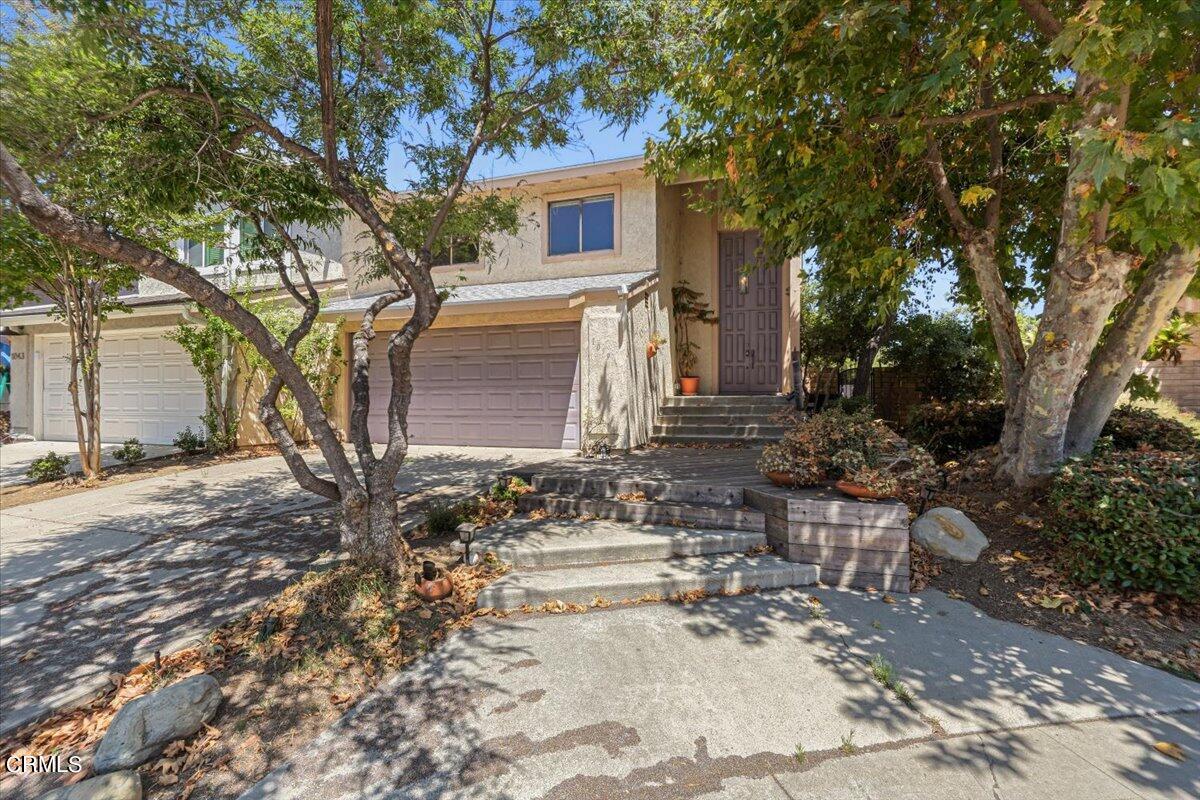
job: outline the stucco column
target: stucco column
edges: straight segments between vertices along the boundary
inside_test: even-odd
[[[624,449],[631,447],[629,419],[632,385],[632,376],[629,368],[627,333],[624,329],[625,301],[613,304],[593,305],[584,308],[581,325],[581,446],[585,449],[601,441],[607,441],[611,448]]]

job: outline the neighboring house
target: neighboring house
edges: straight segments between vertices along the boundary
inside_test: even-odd
[[[1183,349],[1181,361],[1177,364],[1165,364],[1161,362],[1143,364],[1143,371],[1158,378],[1160,382],[1159,389],[1161,395],[1173,401],[1180,407],[1200,414],[1200,330],[1192,326],[1193,342]],[[1177,307],[1178,311],[1193,319],[1200,314],[1200,299],[1192,298],[1184,298]]]
[[[202,382],[185,351],[163,335],[189,316],[190,299],[164,284],[144,277],[121,298],[131,313],[113,312],[103,325],[101,348],[101,434],[107,443],[135,437],[145,443],[169,444],[185,426],[200,431],[205,404]],[[75,426],[69,390],[69,352],[65,327],[54,318],[51,304],[38,303],[0,311],[0,324],[11,347],[12,369],[8,406],[14,432],[45,440],[75,441]],[[239,252],[247,228],[244,222],[224,231],[224,247],[212,247],[199,242],[179,241],[177,256],[222,285],[252,286],[267,294],[279,290],[276,271],[244,261]],[[323,291],[332,292],[343,284],[340,233],[298,232],[314,246],[304,255],[312,278]],[[269,435],[257,421],[253,401],[244,406],[238,444],[254,444],[270,441]]]
[[[702,395],[770,395],[791,390],[790,358],[798,328],[789,289],[798,280],[799,260],[746,272],[757,251],[758,234],[723,225],[716,215],[695,210],[690,201],[702,182],[663,182],[645,173],[640,156],[488,180],[479,188],[512,193],[520,198],[522,226],[516,236],[497,236],[489,263],[479,263],[471,242],[457,248],[434,273],[452,292],[434,325],[418,340],[413,357],[414,394],[407,425],[414,443],[569,448],[605,441],[616,449],[647,443],[662,400],[677,393],[670,289],[682,279],[702,294],[719,316],[718,325],[693,325],[690,336],[701,347],[697,371]],[[365,310],[386,284],[361,280],[355,253],[371,246],[360,220],[346,222],[342,232],[349,299],[325,306],[325,318],[344,318],[345,352]],[[372,391],[369,425],[375,441],[386,441],[388,377],[385,356],[388,337],[410,313],[410,303],[395,305],[378,318],[372,348]],[[344,379],[334,412],[339,427],[348,428],[349,387]],[[647,357],[647,345],[654,333],[668,341],[653,359]]]

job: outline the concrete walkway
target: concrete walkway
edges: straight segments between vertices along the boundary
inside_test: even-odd
[[[0,486],[8,486],[33,482],[27,475],[28,470],[33,461],[51,452],[71,458],[66,468],[68,474],[80,472],[80,462],[77,444],[73,442],[57,441],[15,441],[8,444],[0,445]],[[173,446],[165,445],[144,444],[145,458],[150,459],[178,452]],[[121,443],[102,444],[101,463],[104,468],[121,463],[111,454],[121,447]]]
[[[0,510],[0,719],[1,734],[41,714],[91,694],[110,672],[126,670],[155,653],[187,643],[269,595],[310,565],[320,554],[337,548],[337,513],[331,504],[298,488],[281,458],[271,457],[211,466],[88,491],[38,503]],[[396,484],[405,493],[479,486],[515,463],[564,457],[563,451],[415,447]],[[309,458],[320,473],[326,471],[315,450]]]
[[[502,798],[508,800],[609,800],[613,798],[880,798],[1180,798],[1200,796],[1200,686],[1092,647],[985,616],[971,606],[932,591],[883,603],[880,595],[834,590],[813,591],[828,613],[822,620],[812,616],[805,592],[788,591],[707,600],[693,605],[657,604],[565,615],[481,620],[379,690],[246,795],[247,800],[290,798]],[[888,660],[917,698],[911,709],[872,678],[867,662],[877,654]],[[1174,762],[1151,747],[1159,739],[1180,743],[1189,757]]]

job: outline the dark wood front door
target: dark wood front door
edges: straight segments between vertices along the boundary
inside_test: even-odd
[[[781,371],[781,265],[758,266],[759,233],[752,231],[719,233],[719,248],[719,391],[723,394],[771,394],[779,391]]]

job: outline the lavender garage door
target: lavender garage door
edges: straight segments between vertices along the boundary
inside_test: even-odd
[[[431,330],[420,336],[413,355],[414,396],[407,419],[412,443],[576,449],[579,445],[579,324],[557,323],[544,325],[500,326]],[[386,417],[390,388],[386,357],[388,334],[380,333],[371,344],[371,403],[369,427],[373,441],[384,442],[388,438]]]

